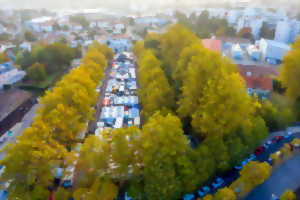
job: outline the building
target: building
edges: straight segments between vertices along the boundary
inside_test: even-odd
[[[219,53],[222,53],[222,44],[221,40],[215,39],[203,39],[202,42],[203,46],[206,48]]]
[[[300,34],[300,21],[296,20],[292,20],[294,21],[291,21],[291,27],[290,38],[289,43],[293,43],[295,40]]]
[[[284,43],[288,44],[290,40],[290,36],[291,30],[290,22],[289,22],[286,20],[282,21],[280,21],[278,22],[276,27],[275,36],[274,40],[278,42]]]
[[[261,39],[258,43],[259,43],[259,47],[262,57],[263,61],[265,61],[270,64],[279,64],[281,63],[284,56],[291,48],[291,47],[284,43],[279,42],[272,40]]]
[[[252,34],[254,38],[254,39],[258,39],[259,37],[260,32],[263,25],[263,19],[259,17],[254,16],[256,17],[242,16],[244,17],[239,18],[237,25],[237,32],[238,32],[242,29],[246,27],[247,27],[251,28]]]
[[[121,53],[119,52],[129,51],[132,47],[131,38],[130,36],[125,34],[120,34],[122,35],[116,35],[110,36],[106,38],[106,43],[109,47],[113,49],[115,53]]]
[[[25,71],[21,71],[17,69],[11,69],[11,70],[0,73],[0,90],[2,90],[3,89],[5,85],[11,85],[21,80],[25,77],[26,73]],[[1,64],[0,67],[2,66]]]
[[[26,28],[32,31],[40,33],[41,32],[52,32],[53,30],[53,25],[55,22],[55,20],[51,17],[44,16],[42,17],[33,19],[30,21],[25,22],[25,24]]]
[[[273,82],[271,76],[272,75],[278,74],[277,69],[270,67],[249,66],[239,65],[240,73],[243,78],[244,78],[246,85],[247,91],[250,96],[252,96],[255,94],[261,99],[265,99],[269,97],[270,93],[273,89]]]

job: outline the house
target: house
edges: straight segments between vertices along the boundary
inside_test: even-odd
[[[55,22],[55,20],[51,17],[44,16],[42,17],[36,18],[26,22],[25,23],[26,28],[32,31],[40,33],[41,32],[52,32],[53,30],[53,25]]]
[[[249,67],[240,67],[240,73],[243,78],[244,78],[246,85],[247,91],[250,96],[252,96],[255,94],[261,99],[265,99],[269,97],[270,93],[273,89],[273,82],[271,77],[269,76],[264,76],[258,72],[265,67],[252,67],[254,68],[247,66]]]
[[[8,71],[4,71],[6,72],[0,74],[0,90],[2,90],[3,89],[5,85],[11,85],[21,80],[25,77],[26,73],[25,71],[21,71],[17,69],[12,69]]]
[[[287,52],[291,49],[291,47],[284,43],[282,43],[272,40],[261,39],[258,43],[259,43],[259,48],[262,55],[262,59],[270,64],[280,64],[282,61],[282,59]]]
[[[23,50],[25,51],[29,51],[30,52],[32,48],[32,46],[30,42],[25,42],[21,43],[19,47]]]
[[[282,21],[280,21],[278,22],[276,27],[275,36],[274,40],[278,42],[284,43],[288,44],[290,40],[290,35],[291,29],[290,22],[286,20]]]
[[[222,44],[221,40],[216,39],[212,38],[214,39],[203,39],[202,42],[203,46],[206,48],[219,53],[222,53]]]
[[[239,18],[237,26],[237,30],[238,32],[245,27],[249,27],[251,29],[254,39],[258,39],[259,38],[259,34],[263,25],[263,19],[259,17],[255,16],[255,17],[244,16],[240,18]]]
[[[115,53],[123,52],[125,51],[129,51],[132,47],[131,41],[131,37],[130,36],[125,34],[120,34],[122,35],[116,35],[110,36],[106,38],[106,43],[109,47],[113,49]]]

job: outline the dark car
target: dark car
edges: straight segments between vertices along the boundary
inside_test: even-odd
[[[254,152],[255,155],[257,156],[261,154],[265,151],[265,148],[262,146],[258,147]]]
[[[276,136],[275,139],[274,137],[272,141],[275,143],[279,143],[283,138],[283,136]]]

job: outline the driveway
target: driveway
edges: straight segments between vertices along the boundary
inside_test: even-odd
[[[299,171],[300,163],[300,154],[297,154],[283,164],[278,168],[273,171],[269,179],[264,182],[264,183],[253,190],[245,199],[246,200],[271,200],[272,194],[279,196],[287,189],[295,190],[296,189],[300,186],[300,175]]]

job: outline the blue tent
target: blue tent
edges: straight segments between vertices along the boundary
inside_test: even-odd
[[[0,190],[0,199],[3,200],[7,200],[7,191],[5,190]]]

